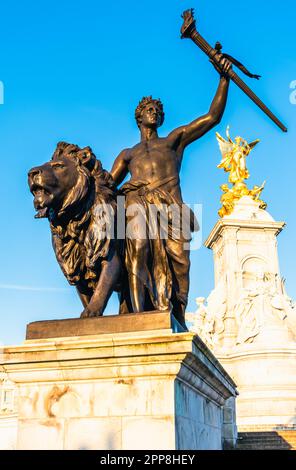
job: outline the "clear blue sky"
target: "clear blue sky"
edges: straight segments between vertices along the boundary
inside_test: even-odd
[[[287,227],[279,238],[279,251],[282,276],[287,277],[288,293],[296,299],[295,212],[296,190],[295,176],[296,108],[289,101],[289,83],[296,78],[295,31],[296,5],[293,0],[283,2],[250,0],[246,2],[193,0],[114,0],[109,2],[94,0],[6,2],[1,5],[0,52],[0,77],[5,87],[5,102],[0,108],[1,199],[0,264],[0,342],[13,344],[24,340],[26,324],[31,321],[79,316],[81,307],[74,288],[69,287],[58,267],[51,247],[49,226],[46,220],[34,220],[32,198],[27,186],[27,169],[49,159],[58,141],[64,140],[84,146],[90,145],[108,170],[120,150],[137,142],[138,132],[133,116],[135,107],[142,95],[151,94],[162,99],[165,105],[166,121],[160,133],[164,135],[176,126],[187,122],[207,111],[218,83],[218,76],[203,54],[189,40],[181,41],[179,37],[180,15],[185,8],[196,7],[199,29],[212,45],[219,39],[226,51],[239,59],[254,72],[264,76],[260,82],[247,80],[262,99],[282,118],[289,128],[289,133],[285,136],[233,84],[225,117],[217,130],[224,134],[227,124],[231,124],[231,133],[250,139],[260,138],[261,142],[249,160],[252,185],[267,180],[264,197],[274,218],[287,221]],[[213,131],[190,147],[185,155],[181,177],[184,198],[187,203],[203,203],[203,240],[207,237],[216,220],[220,194],[219,185],[226,181],[226,175],[216,168],[220,157]],[[207,296],[213,287],[212,253],[203,248],[192,253],[191,285],[189,310],[195,309],[194,297],[201,295]],[[113,298],[106,311],[117,313],[117,301]]]

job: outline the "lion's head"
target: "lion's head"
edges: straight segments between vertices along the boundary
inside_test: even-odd
[[[29,183],[30,189],[34,196],[34,204],[35,208],[38,212],[36,217],[48,217],[50,213],[58,217],[65,215],[71,216],[72,211],[76,211],[78,207],[90,193],[93,189],[90,169],[93,170],[95,160],[102,170],[99,160],[98,162],[89,147],[81,149],[78,146],[61,142],[57,146],[52,158],[50,161],[40,166],[32,168],[29,172]]]
[[[85,283],[92,288],[99,275],[100,260],[108,254],[110,241],[106,236],[103,229],[110,221],[110,212],[101,210],[101,206],[115,208],[114,183],[109,173],[102,169],[101,162],[97,160],[90,147],[82,148],[75,145],[59,142],[51,160],[40,166],[32,168],[29,172],[28,177],[30,190],[34,196],[34,205],[37,212],[36,218],[46,217],[49,219],[53,238],[53,244],[57,259],[70,284]]]

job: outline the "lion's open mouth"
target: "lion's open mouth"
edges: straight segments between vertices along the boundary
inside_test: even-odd
[[[49,195],[49,192],[43,187],[39,185],[35,184],[34,183],[31,187],[31,192],[33,193],[34,197],[43,197],[45,195]]]
[[[35,183],[34,182],[31,186],[31,191],[34,196],[34,206],[37,212],[37,213],[34,218],[42,218],[47,217],[48,209],[48,203],[50,199],[50,192],[46,190],[47,189],[42,186]]]

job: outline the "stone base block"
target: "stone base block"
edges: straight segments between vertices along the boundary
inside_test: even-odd
[[[17,434],[17,427],[18,421],[16,416],[7,416],[6,413],[0,413],[0,450],[16,450]]]
[[[171,330],[164,330],[36,340],[30,340],[18,347],[4,347],[1,366],[9,380],[15,383],[18,407],[17,440],[16,449],[93,449],[122,450],[143,449],[147,450],[168,449],[221,449],[224,443],[235,443],[236,431],[233,412],[236,390],[234,383],[216,359],[199,338],[190,333],[173,334]]]
[[[239,432],[254,431],[273,431],[283,429],[296,429],[296,414],[295,410],[296,396],[296,348],[295,343],[288,343],[284,346],[261,347],[254,344],[239,348],[232,354],[225,356],[218,356],[220,361],[236,383],[240,384],[237,402],[237,424]]]

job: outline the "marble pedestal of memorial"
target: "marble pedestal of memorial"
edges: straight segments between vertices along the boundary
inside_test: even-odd
[[[165,449],[219,449],[234,446],[236,439],[235,412],[235,384],[202,341],[191,332],[173,333],[171,327],[141,331],[34,339],[27,340],[21,346],[3,347],[0,368],[8,381],[15,384],[18,410],[16,449],[96,449],[119,450],[144,449],[150,450]],[[63,327],[67,326],[64,320]]]

